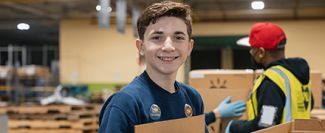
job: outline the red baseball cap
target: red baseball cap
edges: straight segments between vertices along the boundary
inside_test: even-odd
[[[286,40],[286,36],[284,32],[280,27],[273,23],[267,22],[260,22],[253,25],[249,36],[249,43],[251,47],[260,47],[271,50],[273,49],[282,48],[285,46],[283,45],[279,45],[285,38]]]

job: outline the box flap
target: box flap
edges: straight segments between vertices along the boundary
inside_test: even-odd
[[[144,124],[138,125],[135,126],[135,133],[204,133],[205,131],[205,124],[204,115],[199,115],[201,116],[197,116],[186,118],[171,120],[157,122]]]
[[[292,125],[292,122],[290,122],[282,124],[267,128],[253,132],[254,133],[290,133]]]
[[[322,126],[322,122],[320,120],[312,119],[296,119],[294,122],[292,131],[325,131]]]

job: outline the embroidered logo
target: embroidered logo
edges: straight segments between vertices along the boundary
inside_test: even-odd
[[[192,107],[190,105],[186,104],[185,103],[184,110],[186,117],[191,117],[193,114]]]
[[[152,104],[150,108],[150,111],[149,115],[150,113],[150,118],[154,120],[159,120],[161,116],[161,111],[158,105],[154,104]]]

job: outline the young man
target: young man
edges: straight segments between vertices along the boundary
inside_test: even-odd
[[[285,53],[286,35],[280,27],[272,23],[266,22],[264,23],[256,23],[252,28],[249,38],[249,43],[251,47],[250,54],[251,54],[253,63],[259,68],[265,69],[265,71],[255,82],[250,99],[247,103],[247,108],[249,117],[248,121],[239,120],[230,122],[227,127],[227,132],[240,133],[246,133],[254,131],[296,119],[309,119],[311,109],[313,106],[313,100],[310,87],[309,70],[308,62],[301,58],[285,58]]]
[[[133,80],[130,84],[109,98],[105,103],[101,111],[99,121],[100,124],[99,133],[130,133],[134,132],[134,126],[140,124],[173,119],[189,117],[204,114],[204,109],[203,102],[198,92],[194,89],[186,85],[176,81],[176,77],[178,69],[186,60],[191,53],[194,43],[191,38],[192,34],[191,24],[190,7],[184,4],[167,1],[153,4],[146,8],[138,20],[137,24],[139,39],[136,40],[136,46],[140,55],[145,61],[146,68],[144,72]],[[215,113],[211,112],[206,115],[206,120],[208,124],[214,121],[219,116],[224,117],[239,116],[245,109],[245,104],[241,102],[230,103],[230,98],[228,98],[214,110]]]

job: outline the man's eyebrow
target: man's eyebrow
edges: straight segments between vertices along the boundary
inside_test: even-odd
[[[151,34],[159,34],[159,35],[164,33],[161,31],[156,31]]]
[[[186,35],[184,32],[180,31],[177,31],[173,34],[177,34],[175,35],[179,34]]]

